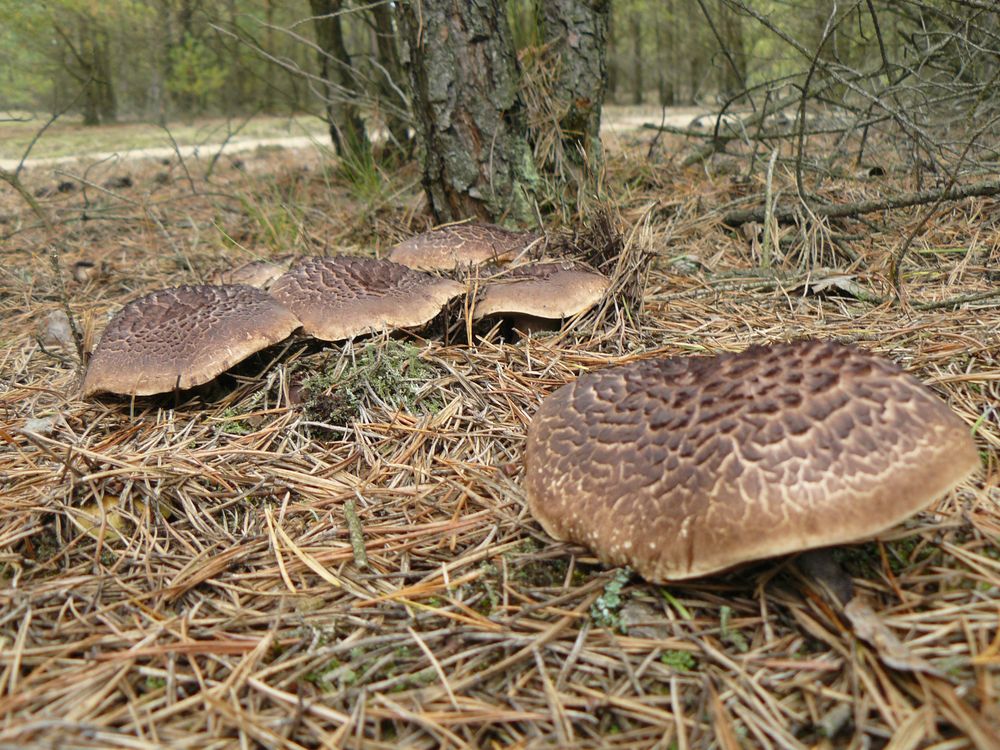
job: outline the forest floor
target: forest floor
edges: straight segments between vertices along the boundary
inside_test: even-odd
[[[939,205],[902,262],[907,304],[898,305],[888,282],[890,258],[928,206],[808,227],[775,226],[771,268],[763,267],[760,226],[733,231],[721,219],[727,210],[761,204],[765,175],[743,152],[682,169],[691,141],[632,130],[608,138],[603,192],[575,214],[545,213],[548,228],[617,249],[610,262],[619,296],[554,333],[515,339],[466,324],[460,303],[430,330],[319,347],[301,338],[252,358],[213,384],[176,397],[80,400],[77,348],[46,328],[51,315],[69,310],[89,351],[112,313],[138,295],[169,285],[203,282],[216,271],[256,258],[342,252],[380,256],[399,239],[430,227],[413,165],[385,174],[321,161],[315,150],[267,148],[221,158],[207,180],[205,162],[112,162],[24,175],[45,219],[4,186],[0,196],[0,747],[148,748],[313,747],[841,748],[995,748],[1000,692],[1000,298],[1000,202],[981,198]],[[586,550],[550,540],[527,513],[521,486],[524,433],[542,397],[586,371],[654,355],[711,354],[806,336],[841,339],[887,356],[931,386],[971,428],[982,456],[982,470],[927,511],[876,541],[842,548],[839,557],[907,657],[893,661],[857,636],[788,559],[770,560],[707,579],[660,587],[600,565]],[[871,141],[872,154],[888,174],[875,179],[846,170],[816,188],[830,200],[854,200],[921,187],[921,178],[888,144]],[[778,162],[778,197],[795,195],[788,162]],[[360,529],[367,563],[351,544],[351,528]]]

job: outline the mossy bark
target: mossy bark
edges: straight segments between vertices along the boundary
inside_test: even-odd
[[[558,74],[552,94],[564,105],[565,113],[560,122],[563,143],[568,156],[578,162],[585,152],[594,168],[600,163],[601,151],[599,135],[602,109],[608,80],[607,51],[610,11],[610,0],[547,0],[539,6],[539,22],[543,41],[551,58],[558,67]]]
[[[440,222],[471,217],[522,224],[533,220],[532,199],[538,179],[528,138],[525,108],[519,92],[519,69],[502,0],[415,0],[400,3],[400,18],[407,45],[419,144],[422,151],[424,186],[432,212]]]

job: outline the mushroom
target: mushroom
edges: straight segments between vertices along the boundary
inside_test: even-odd
[[[456,281],[432,276],[390,261],[356,257],[339,256],[324,258],[307,258],[300,261],[288,272],[276,280],[269,293],[295,313],[302,322],[304,332],[319,339],[335,341],[387,329],[413,327],[424,325],[438,315],[449,300],[464,293],[467,287]]]
[[[290,256],[283,258],[279,263],[263,260],[251,261],[233,269],[220,271],[213,275],[211,280],[213,284],[244,284],[258,288],[266,289],[280,276],[288,270],[291,262]]]
[[[59,347],[72,352],[75,348],[75,340],[73,336],[71,322],[66,312],[62,310],[51,311],[45,318],[41,334],[41,344],[45,346],[54,348]]]
[[[157,291],[130,302],[115,315],[104,332],[89,364],[82,388],[83,397],[103,392],[133,395],[149,395],[190,388],[207,382],[247,357],[288,337],[300,324],[292,313],[262,291],[246,285],[187,285]]]
[[[92,261],[86,260],[78,260],[71,266],[71,274],[73,278],[77,283],[84,284],[97,279],[106,273],[107,269],[104,263],[99,265]]]
[[[508,261],[541,237],[540,233],[511,231],[495,225],[472,223],[446,226],[420,234],[403,241],[392,248],[388,256],[389,260],[422,271],[450,271],[460,267],[491,262],[499,263]]]
[[[524,265],[514,268],[485,284],[476,299],[473,316],[474,320],[497,315],[513,318],[516,327],[525,332],[545,327],[545,322],[556,321],[581,313],[599,302],[609,287],[609,278],[573,262],[554,262]]]
[[[530,510],[552,537],[589,546],[605,564],[631,566],[650,582],[665,582],[702,576],[761,558],[868,539],[892,527],[956,486],[976,469],[980,460],[967,426],[925,386],[887,360],[836,342],[800,341],[714,357],[683,357],[645,360],[584,375],[546,398],[531,424],[527,437],[525,486]]]

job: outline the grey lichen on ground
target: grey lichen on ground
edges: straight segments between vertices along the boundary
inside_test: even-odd
[[[344,427],[359,418],[363,409],[376,407],[400,410],[415,415],[433,414],[441,408],[441,400],[425,393],[426,383],[440,374],[435,367],[420,357],[420,349],[411,344],[390,339],[381,344],[368,343],[355,356],[353,362],[345,367],[322,368],[308,375],[302,382],[304,401],[304,413],[309,421]]]

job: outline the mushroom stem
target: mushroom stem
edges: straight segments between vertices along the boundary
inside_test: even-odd
[[[525,337],[531,333],[559,331],[562,322],[558,319],[545,318],[526,314],[519,314],[512,317],[510,322],[513,330]]]
[[[807,579],[816,584],[841,607],[845,606],[854,596],[853,584],[849,576],[833,557],[832,548],[821,548],[804,552],[796,559],[796,564]]]
[[[834,559],[831,548],[821,548],[805,552],[797,558],[796,564],[809,583],[815,584],[846,621],[855,637],[871,645],[882,663],[891,668],[941,677],[942,673],[930,663],[917,655],[891,631],[863,594],[855,592],[850,577]]]

